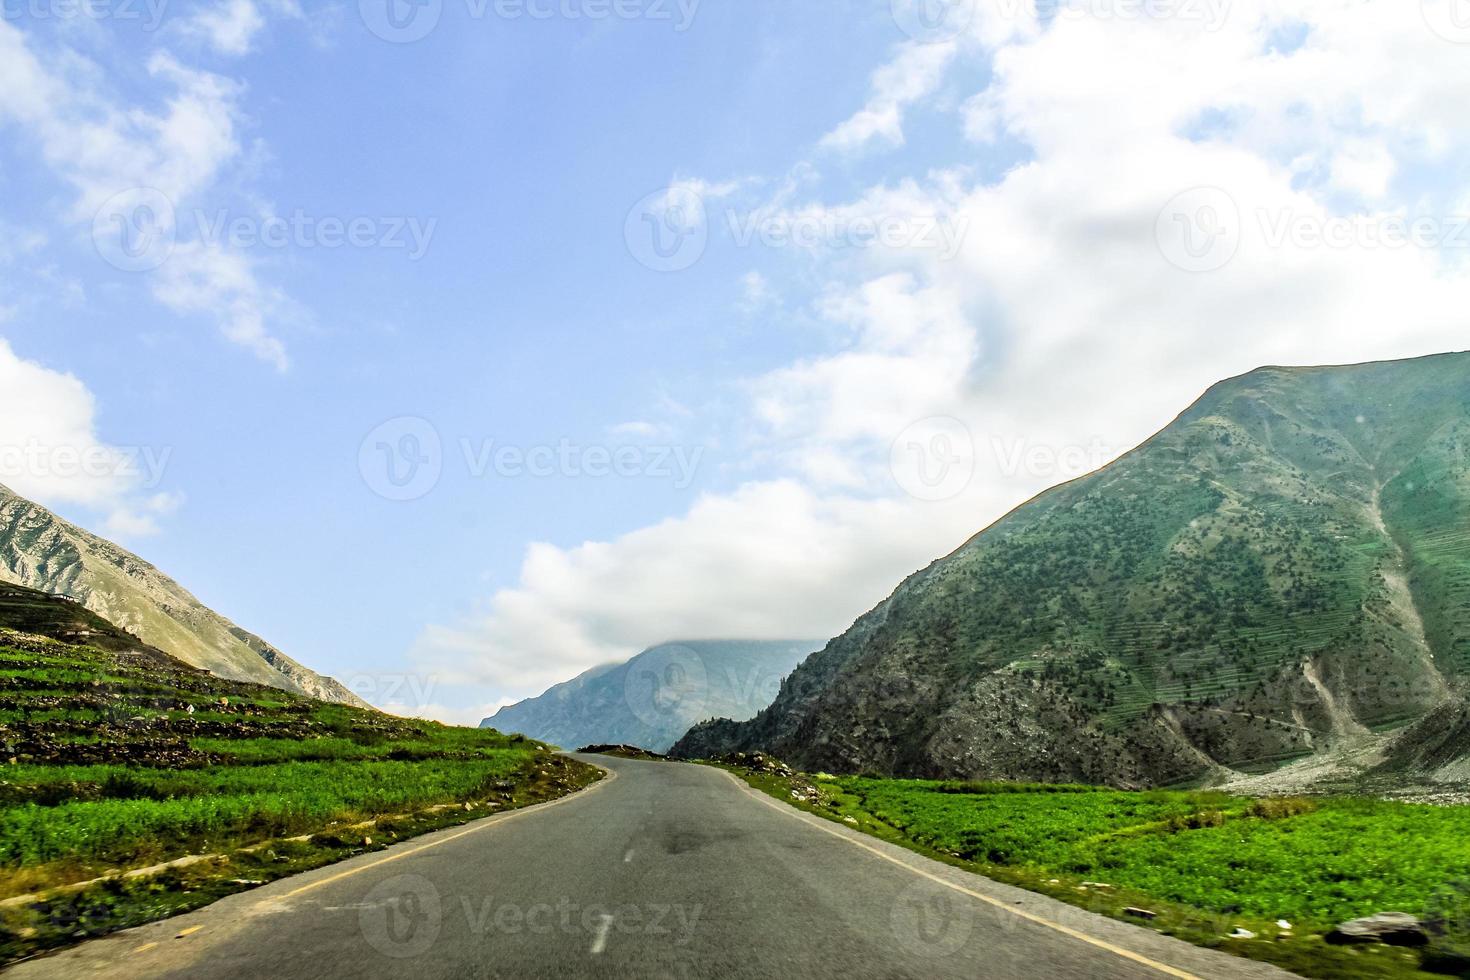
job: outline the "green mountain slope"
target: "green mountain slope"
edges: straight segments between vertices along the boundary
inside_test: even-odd
[[[1036,497],[920,573],[794,673],[770,708],[748,723],[716,722],[693,729],[673,750],[686,756],[762,747],[803,766],[893,774],[1067,780],[1143,785],[1195,779],[1228,769],[1259,771],[1326,748],[1343,736],[1412,722],[1451,697],[1470,662],[1470,355],[1454,354],[1408,361],[1325,368],[1265,368],[1215,386],[1166,429],[1107,468]]]
[[[88,609],[141,637],[144,641],[188,663],[229,679],[265,684],[335,702],[368,706],[339,682],[313,672],[200,603],[198,599],[153,566],[125,550],[62,519],[0,485],[0,581],[77,597]]]
[[[822,643],[818,641],[691,641],[654,647],[621,664],[602,665],[547,690],[544,694],[503,708],[481,725],[516,732],[570,749],[593,744],[629,744],[664,753],[694,722],[713,717],[749,718],[772,701],[784,676]]]

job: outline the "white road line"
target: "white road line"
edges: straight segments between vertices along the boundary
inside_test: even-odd
[[[717,769],[756,801],[803,823],[812,829],[836,838],[923,878],[1033,923],[1179,980],[1203,980],[1198,976],[1157,961],[1146,956],[1007,904],[995,898],[970,889],[893,856],[852,836],[834,827],[827,826],[828,821],[779,801],[749,785],[729,771]]]
[[[599,915],[597,930],[590,951],[591,955],[599,955],[605,951],[608,936],[613,920],[612,915]]]

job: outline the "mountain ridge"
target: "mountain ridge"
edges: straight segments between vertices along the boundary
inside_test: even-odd
[[[1268,366],[1217,383],[1157,433],[1104,468],[1036,495],[915,574],[789,677],[771,708],[744,725],[723,720],[695,727],[672,751],[685,757],[760,747],[806,767],[913,775],[1074,779],[1140,786],[1206,779],[1308,756],[1349,733],[1413,722],[1449,699],[1470,669],[1470,626],[1462,612],[1470,595],[1470,537],[1458,533],[1470,511],[1465,445],[1470,438],[1470,355],[1458,353],[1360,365],[1299,368]]]
[[[773,699],[781,679],[821,641],[785,640],[772,641],[686,640],[655,645],[624,661],[598,665],[533,697],[501,708],[480,725],[518,733],[569,749],[591,744],[625,744],[663,753],[696,721],[722,714],[751,716]]]
[[[332,702],[371,707],[335,679],[311,671],[270,644],[208,608],[178,582],[138,556],[0,485],[0,580],[49,593],[74,595],[86,608],[190,666],[205,669],[225,679],[261,683]]]

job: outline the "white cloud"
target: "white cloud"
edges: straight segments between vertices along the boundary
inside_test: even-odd
[[[894,60],[873,74],[869,101],[864,107],[822,138],[822,146],[841,151],[852,151],[866,146],[870,141],[879,140],[892,146],[904,145],[903,118],[907,108],[936,91],[958,50],[959,41],[929,44],[913,42],[902,47]]]
[[[104,69],[65,48],[43,58],[18,29],[0,21],[0,122],[12,121],[35,142],[47,164],[77,192],[71,215],[75,231],[89,232],[99,208],[119,194],[148,188],[161,194],[171,207],[153,211],[162,234],[178,234],[175,215],[217,185],[225,169],[242,157],[239,137],[241,85],[222,76],[186,67],[164,51],[153,54],[147,64],[148,74],[162,86],[161,110],[120,103]],[[279,368],[285,365],[284,346],[270,331],[272,290],[257,281],[253,267],[245,257],[213,255],[185,240],[170,260],[186,267],[158,271],[153,291],[176,310],[201,312],[215,319],[224,335]],[[166,298],[182,296],[179,279],[193,282],[192,297],[209,291],[226,301],[221,305],[175,305]]]
[[[668,427],[655,423],[642,420],[635,420],[616,424],[610,427],[608,431],[610,435],[616,438],[650,439],[665,435],[669,432]]]
[[[1381,200],[1387,193],[1397,168],[1393,155],[1385,145],[1364,141],[1346,146],[1334,157],[1331,167],[1331,179],[1334,186],[1370,201]]]
[[[1463,178],[1449,162],[1470,148],[1453,93],[1470,90],[1470,60],[1401,8],[1342,0],[1286,0],[1268,5],[1240,6],[1215,31],[1178,20],[1058,17],[1045,29],[993,35],[974,55],[993,59],[993,80],[954,120],[974,138],[1024,143],[1029,156],[997,178],[975,181],[962,166],[867,191],[848,204],[820,209],[848,222],[859,216],[940,215],[969,230],[952,258],[920,248],[820,252],[820,284],[809,306],[837,337],[829,349],[749,379],[743,424],[749,458],[788,475],[701,498],[687,515],[607,542],[530,549],[518,585],[494,595],[479,620],[425,631],[417,655],[499,693],[526,694],[596,664],[678,636],[833,634],[890,590],[902,575],[940,555],[1026,497],[1143,440],[1216,380],[1268,363],[1339,363],[1465,348],[1470,265],[1464,249],[1390,248],[1353,236],[1337,246],[1276,236],[1293,222],[1321,227],[1345,217],[1372,224],[1387,216],[1456,206],[1468,198]],[[976,474],[964,492],[940,505],[899,494],[887,466],[896,437],[929,416],[954,416],[968,428]],[[1239,239],[1233,259],[1211,272],[1187,271],[1172,264],[1155,231],[1171,197],[1201,186],[1225,193],[1224,231]],[[903,109],[932,93],[947,55],[905,52],[875,79],[870,106],[828,139],[850,149],[876,139],[901,143]],[[1307,41],[1287,54],[1269,50],[1274,31],[1295,22],[1308,25]]]
[[[145,498],[138,502],[114,508],[106,517],[104,524],[104,533],[111,537],[125,539],[135,539],[153,535],[159,532],[158,518],[173,513],[182,503],[182,495],[175,493],[158,493]]]
[[[104,514],[108,529],[124,537],[142,537],[157,530],[154,519],[177,508],[179,497],[153,490],[169,457],[167,447],[118,447],[105,442],[97,432],[95,398],[79,379],[17,356],[6,341],[0,338],[0,483],[21,495],[46,505],[79,505]]]
[[[266,19],[253,0],[220,0],[220,2],[203,7],[184,23],[185,32],[204,41],[220,54],[239,57],[247,54],[255,37],[265,26]]]
[[[215,317],[227,339],[252,351],[256,356],[283,371],[290,365],[284,345],[270,333],[267,324],[285,304],[284,296],[259,282],[252,259],[242,254],[199,242],[178,245],[168,260],[157,272],[153,281],[153,293],[158,300],[177,312],[209,315]]]
[[[296,0],[206,0],[193,14],[179,23],[179,31],[185,37],[205,45],[217,54],[229,57],[240,57],[250,53],[262,31],[268,26],[269,18],[302,22],[308,19]],[[326,41],[320,34],[329,21],[340,19],[340,9],[334,6],[325,6],[313,14],[311,29],[316,42]]]
[[[495,595],[484,617],[453,627],[431,626],[420,639],[413,656],[445,685],[477,685],[514,698],[533,694],[599,663],[625,658],[660,640],[724,636],[778,639],[832,633],[844,628],[855,614],[892,590],[892,568],[916,566],[947,545],[970,521],[964,513],[904,531],[905,508],[898,503],[819,496],[796,481],[750,484],[729,495],[700,498],[688,514],[607,542],[589,543],[568,550],[541,543],[529,548],[518,587]]]
[[[776,298],[771,286],[766,277],[757,270],[751,270],[742,277],[741,283],[742,289],[741,309],[751,313],[757,312],[774,302]]]

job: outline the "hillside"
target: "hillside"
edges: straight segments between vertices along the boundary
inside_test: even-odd
[[[914,575],[787,679],[773,705],[748,723],[723,721],[696,727],[673,750],[686,758],[761,747],[803,768],[905,775],[1155,785],[1266,771],[1354,736],[1416,722],[1450,699],[1470,667],[1470,354],[1453,354],[1407,361],[1324,368],[1265,368],[1216,385],[1166,429],[1110,466],[1026,502],[945,558]]]
[[[590,744],[629,744],[664,753],[693,723],[712,717],[748,719],[774,699],[781,679],[822,643],[810,641],[693,641],[655,646],[620,664],[602,665],[547,690],[544,694],[501,709],[481,725],[521,734],[570,749]]]
[[[598,777],[594,770],[522,737],[390,716],[259,685],[229,681],[181,663],[68,601],[14,586],[0,586],[0,763],[0,961],[204,904],[228,893],[464,820],[562,795]]]
[[[0,579],[46,592],[73,595],[93,612],[185,662],[224,678],[270,685],[325,700],[367,707],[366,703],[334,679],[317,674],[210,609],[158,569],[129,552],[66,521],[0,485]]]

